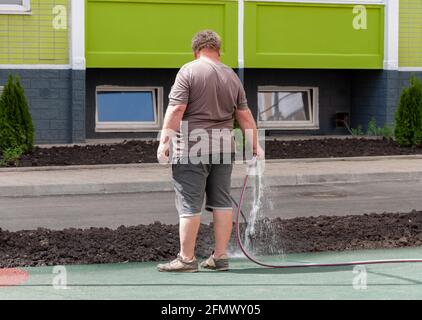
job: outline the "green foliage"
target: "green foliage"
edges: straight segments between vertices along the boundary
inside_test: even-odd
[[[240,152],[244,152],[245,144],[245,138],[240,127],[240,125],[237,120],[238,119],[234,119],[233,128],[234,129],[235,145],[236,150]]]
[[[367,135],[372,136],[379,136],[380,134],[380,128],[377,127],[376,119],[373,116],[370,121],[368,123],[367,131]]]
[[[410,85],[408,88],[404,89],[401,95],[399,105],[396,114],[396,121],[395,136],[397,141],[401,146],[410,147],[418,145],[422,143],[422,83],[413,75],[410,80]]]
[[[2,158],[0,161],[0,166],[6,166],[12,164],[16,166],[18,166],[19,162],[19,158],[24,154],[24,151],[22,146],[15,146],[17,147],[7,148],[9,149],[4,149],[2,154]]]
[[[238,119],[234,119],[233,129],[240,129],[240,125],[237,120]]]
[[[368,123],[366,134],[368,136],[381,136],[386,139],[393,139],[394,135],[394,128],[386,123],[383,127],[378,127],[376,121],[376,120],[373,116],[370,121]],[[352,127],[351,132],[353,136],[362,136],[366,135],[361,124],[357,128],[353,128]]]
[[[355,136],[363,136],[364,134],[362,127],[362,125],[358,125],[358,127],[356,128],[352,128],[351,131],[352,135]]]
[[[34,142],[34,129],[28,105],[23,88],[18,77],[14,80],[12,75],[10,75],[0,98],[0,149],[3,153],[3,161],[20,153],[21,154],[32,150]]]
[[[18,135],[16,131],[13,126],[8,123],[0,113],[0,150],[6,149],[12,146],[15,146],[19,144],[19,140],[17,136]]]
[[[376,121],[376,120],[373,116],[369,122],[368,121],[367,134],[369,136],[381,136],[385,138],[386,139],[392,139],[394,135],[394,131],[393,127],[386,124],[382,127],[378,127]]]
[[[25,135],[24,139],[25,143],[25,151],[31,151],[34,146],[34,138],[35,134],[31,115],[29,111],[29,106],[25,94],[24,90],[20,82],[20,78],[16,78],[17,102],[17,106],[19,110],[21,116],[21,120],[20,125],[23,129]]]
[[[385,123],[384,127],[380,128],[380,135],[384,137],[386,139],[390,140],[394,138],[394,127],[386,124]]]

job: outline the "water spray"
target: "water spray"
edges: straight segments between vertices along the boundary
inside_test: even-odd
[[[242,210],[242,206],[244,201],[244,195],[250,175],[256,175],[258,178],[260,187],[263,177],[263,169],[264,161],[255,157],[248,163],[248,170],[244,180],[238,204],[233,198],[233,201],[237,208],[237,211],[235,221],[235,233],[238,244],[243,254],[252,262],[263,267],[284,269],[293,268],[341,267],[345,266],[366,265],[384,264],[407,263],[422,263],[422,259],[403,259],[369,260],[344,262],[332,263],[310,263],[296,264],[276,265],[270,264],[260,261],[251,254],[247,250],[242,242],[240,233],[240,224],[239,220],[241,215],[246,223],[246,230],[249,231],[253,230],[253,226],[250,222],[248,223],[245,215]],[[258,191],[254,190],[254,205],[252,210],[258,210],[262,203],[262,195],[263,191],[261,187]],[[251,239],[247,237],[246,241],[251,241]],[[255,217],[252,223],[255,224]]]

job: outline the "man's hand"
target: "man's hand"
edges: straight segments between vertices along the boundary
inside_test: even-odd
[[[160,142],[159,146],[157,150],[157,158],[159,163],[162,164],[168,164],[169,162],[169,143],[167,142]]]
[[[264,160],[265,158],[265,153],[263,149],[262,148],[258,142],[257,148],[254,152],[255,157],[256,155],[257,160]]]
[[[252,142],[253,146],[253,153],[257,160],[265,160],[265,153],[259,143],[258,138],[258,133],[255,121],[251,112],[250,109],[237,109],[235,112],[236,121],[237,120],[242,131],[248,140]]]
[[[159,163],[164,164],[169,163],[169,154],[170,142],[173,136],[174,137],[176,132],[179,131],[181,122],[185,111],[188,105],[169,105],[167,109],[165,114],[163,128],[161,132],[160,143],[157,152],[157,158]]]

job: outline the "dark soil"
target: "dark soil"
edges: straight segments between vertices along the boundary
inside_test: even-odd
[[[166,260],[173,258],[178,251],[178,226],[155,223],[147,226],[120,227],[116,230],[101,228],[93,228],[85,230],[71,229],[56,231],[41,229],[30,231],[11,232],[0,230],[0,267],[44,266],[48,265],[69,264],[116,263]],[[260,253],[267,253],[269,248],[288,253],[355,250],[360,249],[391,248],[417,246],[422,246],[422,211],[413,211],[409,213],[389,213],[339,217],[333,216],[298,218],[286,220],[278,219],[263,222],[256,237],[255,243]],[[213,242],[212,226],[202,224],[197,247],[197,257],[204,257],[210,254]],[[233,238],[232,240],[232,250],[236,250]],[[270,238],[272,245],[268,246]]]
[[[127,141],[118,144],[59,147],[45,148],[37,147],[30,153],[23,156],[17,165],[26,167],[31,166],[50,166],[73,165],[150,163],[156,163],[156,150],[158,146],[158,142],[154,141]],[[343,139],[320,139],[289,141],[278,141],[274,140],[266,142],[266,159],[320,158],[366,156],[399,155],[405,155],[422,154],[422,146],[414,148],[402,148],[394,141],[383,139],[367,139],[363,138]]]
[[[386,139],[375,139],[353,138],[351,139],[319,139],[291,141],[267,141],[265,150],[267,159],[313,158],[348,157],[365,156],[407,155],[422,154],[422,145],[414,148],[401,148],[395,141]]]

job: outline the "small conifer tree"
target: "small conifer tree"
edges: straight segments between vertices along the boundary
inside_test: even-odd
[[[404,89],[401,95],[399,104],[395,119],[396,120],[395,135],[397,142],[404,147],[410,147],[418,145],[422,143],[422,83],[413,75],[410,80],[410,85],[408,88]]]
[[[33,147],[34,141],[34,130],[31,116],[29,110],[28,103],[26,99],[23,87],[21,86],[18,76],[14,82],[13,75],[10,75],[0,98],[0,149],[3,154],[12,152],[10,150],[20,150],[21,153],[30,151]]]

